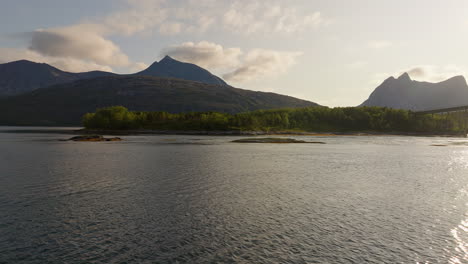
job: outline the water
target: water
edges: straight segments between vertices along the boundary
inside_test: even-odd
[[[325,141],[327,145],[251,144],[228,143],[238,137],[169,136],[129,136],[122,142],[85,143],[56,141],[70,136],[56,133],[16,133],[0,133],[0,263],[224,263],[468,263],[468,141],[464,139],[400,137],[296,137],[304,140]]]

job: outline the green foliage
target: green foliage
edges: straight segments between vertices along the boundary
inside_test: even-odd
[[[83,123],[85,127],[92,127],[104,129],[131,129],[138,128],[137,122],[137,114],[133,112],[128,111],[128,109],[124,107],[120,106],[115,106],[111,107],[103,108],[97,110],[96,113],[88,113],[84,115],[83,119]]]
[[[137,129],[170,130],[247,130],[270,131],[311,131],[318,132],[322,131],[351,132],[364,131],[387,132],[456,133],[466,131],[465,121],[467,117],[454,114],[448,115],[421,115],[409,111],[378,107],[355,107],[337,108],[315,107],[269,110],[263,110],[241,113],[233,115],[224,113],[212,112],[194,112],[175,114],[164,112],[131,112],[122,105],[98,109],[95,113],[89,113],[83,116],[83,125],[89,129],[110,129],[114,130]]]

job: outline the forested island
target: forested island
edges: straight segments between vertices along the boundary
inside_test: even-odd
[[[413,134],[437,134],[466,135],[467,128],[465,120],[461,114],[433,115],[421,114],[409,111],[380,107],[343,107],[336,108],[314,107],[268,110],[263,110],[234,114],[214,112],[193,112],[176,114],[164,112],[142,112],[130,111],[126,108],[121,106],[115,106],[98,109],[95,113],[88,113],[83,116],[83,124],[86,130],[104,130],[108,131],[115,130],[119,131],[128,130],[181,131],[249,131],[298,133],[303,132],[341,132],[345,133],[364,132]]]

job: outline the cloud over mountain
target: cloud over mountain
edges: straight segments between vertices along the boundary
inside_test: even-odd
[[[12,61],[23,60],[23,59],[32,61],[39,62],[47,63],[53,66],[69,72],[83,72],[96,70],[112,72],[112,68],[108,66],[102,65],[87,61],[79,59],[69,58],[61,58],[45,56],[38,53],[32,50],[25,49],[7,48],[0,48],[0,63],[4,63]]]
[[[386,72],[379,73],[375,75],[372,84],[377,84],[384,78],[391,76],[399,76],[404,73],[408,73],[411,78],[417,81],[426,82],[438,82],[446,80],[454,76],[465,75],[468,71],[464,68],[454,65],[437,66],[435,65],[415,65],[396,71],[392,73]]]
[[[86,27],[80,26],[75,26],[71,27],[59,28],[43,30],[38,30],[32,33],[30,49],[46,56],[64,58],[71,58],[91,61],[101,65],[118,66],[126,66],[130,64],[129,59],[120,49],[116,44],[100,35],[99,32],[90,30]]]
[[[225,80],[239,83],[251,81],[256,79],[284,73],[292,66],[296,63],[297,57],[303,54],[300,52],[290,52],[261,49],[253,49],[244,54],[241,48],[226,48],[219,44],[203,41],[198,43],[188,42],[178,45],[174,45],[164,49],[161,55],[169,55],[179,60],[199,65],[215,71],[224,72],[223,77]]]
[[[242,65],[231,72],[224,75],[222,77],[228,81],[237,82],[246,82],[257,78],[269,76],[276,74],[281,74],[286,72],[289,68],[295,64],[298,56],[303,54],[300,52],[285,52],[270,50],[256,49],[249,52],[246,56]]]
[[[163,50],[161,55],[169,55],[179,60],[196,64],[203,67],[214,69],[231,68],[240,64],[239,57],[241,56],[242,52],[240,48],[225,48],[219,44],[203,41],[198,43],[188,42],[178,45],[174,45],[164,49]]]
[[[418,65],[410,67],[406,70],[400,72],[406,72],[412,77],[416,80],[424,81],[437,82],[442,81],[454,76],[461,75],[465,75],[466,71],[459,67],[454,65],[439,66],[431,65]]]

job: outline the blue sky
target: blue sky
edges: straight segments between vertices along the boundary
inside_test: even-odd
[[[218,0],[82,0],[78,1],[58,0],[12,0],[2,2],[0,13],[0,62],[24,59],[48,63],[67,71],[106,70],[124,73],[135,72],[168,54],[178,59],[198,64],[222,77],[235,86],[252,90],[271,91],[294,96],[331,106],[356,106],[366,99],[375,87],[387,77],[408,71],[413,79],[436,82],[466,72],[468,59],[466,52],[468,45],[468,1],[460,0],[415,0],[411,1],[357,0],[352,1],[324,0],[271,0],[257,1],[235,0],[228,1]]]

